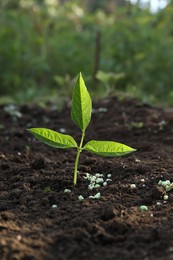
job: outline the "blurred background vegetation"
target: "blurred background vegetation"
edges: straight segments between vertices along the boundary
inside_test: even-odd
[[[85,0],[81,1],[55,0],[2,0],[0,6],[0,103],[12,100],[19,103],[32,102],[46,98],[61,97],[65,96],[70,97],[76,74],[82,71],[88,87],[94,97],[100,97],[120,94],[137,97],[146,102],[164,105],[173,105],[173,1],[168,1],[164,8],[152,12],[149,1],[145,5],[139,0],[134,4],[125,0]]]

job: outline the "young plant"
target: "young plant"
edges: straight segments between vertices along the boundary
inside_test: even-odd
[[[72,104],[71,117],[75,124],[80,128],[81,132],[81,139],[79,145],[76,142],[72,136],[63,134],[49,129],[43,128],[34,128],[26,129],[32,134],[40,141],[50,146],[57,148],[64,149],[69,148],[73,148],[77,149],[77,153],[75,161],[74,172],[74,178],[73,182],[75,187],[77,181],[78,165],[81,152],[85,150],[98,155],[107,157],[111,157],[124,155],[132,152],[136,150],[126,145],[119,143],[111,141],[102,141],[92,140],[88,142],[83,146],[86,128],[87,128],[91,118],[92,102],[81,73],[80,73],[74,88],[72,99]]]

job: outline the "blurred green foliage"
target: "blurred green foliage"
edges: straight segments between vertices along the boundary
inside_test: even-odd
[[[147,102],[156,102],[173,105],[173,82],[172,78],[173,62],[173,54],[172,50],[173,42],[173,29],[172,25],[173,15],[173,4],[169,4],[166,8],[152,15],[148,10],[140,9],[137,5],[133,6],[127,3],[124,7],[115,7],[110,11],[104,10],[104,4],[107,1],[101,1],[102,9],[94,6],[93,10],[87,9],[86,0],[82,7],[81,1],[70,1],[64,4],[60,4],[57,0],[51,0],[39,1],[34,0],[6,1],[0,4],[0,96],[9,95],[15,97],[18,101],[23,102],[32,100],[36,97],[45,95],[49,93],[55,95],[56,91],[60,94],[70,93],[73,85],[73,79],[79,71],[82,71],[89,87],[92,92],[97,96],[101,93],[109,94],[119,92],[123,92],[140,98]],[[98,31],[101,36],[101,48],[97,50],[96,43],[96,35]],[[97,56],[98,70],[97,74],[93,75],[96,61],[95,55],[98,51]],[[94,76],[98,81],[92,80]]]

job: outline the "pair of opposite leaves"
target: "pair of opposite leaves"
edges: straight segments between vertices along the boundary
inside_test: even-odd
[[[71,117],[75,124],[81,129],[82,133],[82,137],[79,147],[78,145],[72,136],[63,134],[46,128],[31,128],[27,130],[32,133],[38,140],[50,146],[63,149],[66,148],[76,148],[81,150],[85,150],[98,155],[103,156],[111,157],[124,155],[132,152],[136,150],[124,144],[111,141],[102,141],[92,140],[88,142],[82,147],[85,131],[90,121],[91,117],[92,106],[92,102],[81,73],[80,73],[77,80],[74,88],[72,100],[72,104]]]

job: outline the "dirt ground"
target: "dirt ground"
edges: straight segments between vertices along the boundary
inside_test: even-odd
[[[73,188],[73,170],[76,151],[72,149],[68,150],[60,150],[52,148],[38,142],[26,129],[30,127],[44,127],[70,134],[78,141],[80,140],[80,132],[70,119],[70,104],[66,106],[60,113],[50,104],[43,108],[25,105],[18,108],[0,106],[0,260],[7,260],[89,260],[115,260],[135,260],[173,260],[173,189],[167,192],[165,187],[158,185],[159,180],[173,182],[173,109],[165,109],[155,108],[130,99],[119,100],[115,97],[94,102],[91,123],[86,134],[86,142],[92,139],[103,140],[110,140],[120,142],[137,149],[135,153],[120,158],[104,158],[85,152],[81,154],[77,187]],[[88,180],[84,178],[87,173],[94,175],[98,173],[102,174],[104,181],[109,178],[106,186],[101,186],[92,190],[88,189]],[[102,196],[98,199],[88,198],[97,194],[99,191]],[[140,209],[141,204],[147,206],[148,210],[144,211]],[[80,201],[78,195],[83,195],[84,200]],[[69,193],[63,191],[70,188]]]

